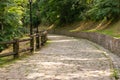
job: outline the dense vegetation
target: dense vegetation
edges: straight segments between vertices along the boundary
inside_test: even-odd
[[[69,23],[80,20],[92,20],[97,21],[105,19],[105,18],[109,20],[109,19],[113,19],[113,18],[115,19],[116,17],[120,17],[119,15],[120,13],[120,0],[37,0],[40,12],[42,22],[46,23],[47,21],[47,23],[58,24],[64,24]]]
[[[23,25],[23,19],[26,14],[27,7],[26,3],[27,5],[27,1],[23,0],[0,0],[0,41],[8,41],[14,38],[14,37],[18,37],[22,35],[23,33],[24,28]],[[2,49],[6,46],[2,47],[4,46],[0,47]]]
[[[40,23],[45,24],[53,24],[57,25],[68,24],[77,21],[90,20],[97,21],[105,19],[108,20],[113,19],[119,19],[120,17],[120,0],[33,0],[32,9],[33,19],[33,23],[34,27],[38,26]],[[25,26],[29,25],[29,0],[0,0],[0,41],[7,41],[12,39],[17,36],[17,37],[23,35],[27,27]],[[2,47],[1,48],[2,50]]]

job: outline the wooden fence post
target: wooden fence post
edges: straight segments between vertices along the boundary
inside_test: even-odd
[[[30,44],[30,45],[31,48],[33,48],[29,51],[34,52],[34,48],[35,50],[34,45],[34,35],[29,36],[31,37]]]
[[[45,34],[41,33],[41,46],[45,45],[44,44],[44,35]]]
[[[38,33],[36,33],[36,48],[39,49],[40,47],[40,34]]]
[[[15,42],[13,44],[13,51],[15,54],[14,53],[14,58],[18,58],[19,56],[19,39],[18,38],[14,39]]]
[[[47,31],[44,31],[41,35],[41,45],[44,45],[46,43],[47,39]]]
[[[45,43],[46,43],[48,38],[47,37],[47,31],[45,31]]]
[[[42,41],[41,36],[43,34],[39,33],[40,38],[39,36],[40,45],[40,49],[42,45],[40,44],[42,43],[41,39]]]

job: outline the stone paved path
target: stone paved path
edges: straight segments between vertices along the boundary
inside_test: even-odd
[[[109,58],[105,56],[104,51],[100,50],[89,41],[84,39],[77,39],[70,37],[55,35],[49,35],[49,38],[48,45],[43,48],[35,54],[27,58],[25,58],[16,62],[17,63],[11,64],[11,65],[4,68],[0,68],[0,80],[112,80],[111,75],[111,63]]]

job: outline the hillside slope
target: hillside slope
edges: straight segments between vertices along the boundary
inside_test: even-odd
[[[112,36],[116,38],[119,38],[120,36],[120,20],[115,22],[111,22],[111,20],[109,21],[101,21],[97,22],[89,21],[85,21],[77,22],[67,25],[55,27],[54,25],[48,26],[46,26],[40,25],[40,30],[48,28],[46,29],[54,29],[63,30],[71,32],[81,32],[79,31],[88,32],[96,32],[108,35]]]

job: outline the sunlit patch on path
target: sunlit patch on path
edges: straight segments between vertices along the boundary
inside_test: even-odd
[[[112,80],[111,73],[111,64],[110,59],[103,54],[105,52],[97,48],[93,45],[88,40],[82,39],[77,39],[70,37],[55,35],[49,35],[49,43],[44,49],[43,47],[40,51],[34,52],[37,53],[33,55],[28,58],[18,61],[10,66],[9,66],[5,68],[0,68],[0,80]]]

